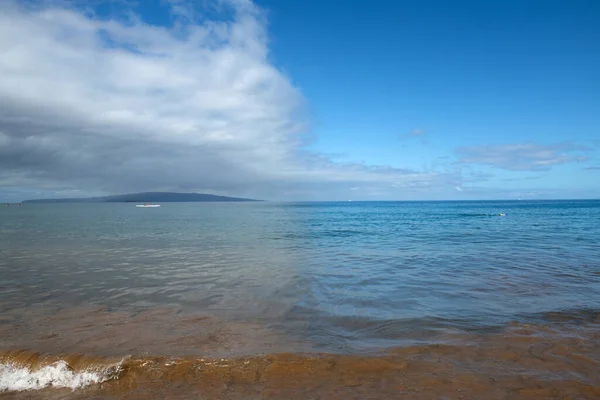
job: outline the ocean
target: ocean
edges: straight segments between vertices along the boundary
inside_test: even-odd
[[[27,204],[0,208],[0,398],[21,399],[135,398],[268,399],[425,399],[600,398],[600,201],[596,200],[549,201],[230,203],[165,203],[159,208],[138,208],[129,203]]]

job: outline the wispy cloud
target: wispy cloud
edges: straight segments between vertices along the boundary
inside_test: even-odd
[[[526,143],[528,144],[509,144],[463,147],[457,149],[456,152],[460,158],[458,163],[467,164],[474,164],[485,165],[506,170],[521,171],[534,171],[547,170],[556,165],[574,162],[579,162],[588,160],[588,156],[581,154],[589,149],[569,143],[563,143],[546,145],[540,144]]]
[[[229,17],[212,20],[197,20],[187,1],[167,0],[176,23],[168,27],[148,25],[130,9],[122,17],[96,18],[90,10],[71,7],[69,1],[46,2],[40,7],[22,7],[18,2],[4,1],[0,4],[0,153],[0,186],[64,190],[84,189],[89,191],[118,192],[149,190],[203,191],[268,198],[301,198],[323,193],[320,197],[342,197],[356,187],[363,187],[370,192],[390,192],[437,186],[452,188],[459,177],[446,173],[333,162],[330,158],[304,150],[310,123],[302,95],[284,74],[271,64],[264,15],[251,1],[227,0],[217,3],[227,5]]]
[[[501,180],[507,182],[523,181],[536,180],[541,178],[540,174],[536,176],[532,176],[516,178],[505,178]]]
[[[600,170],[600,166],[591,166],[583,168],[583,170]]]
[[[489,173],[475,170],[461,170],[462,181],[465,183],[475,183],[484,182],[489,180],[495,176]]]
[[[426,144],[428,143],[427,139],[426,130],[422,128],[416,128],[418,129],[414,129],[408,133],[400,135],[400,139],[403,140],[418,139],[422,144]]]
[[[501,187],[483,186],[464,186],[462,194],[463,198],[480,199],[497,199],[524,200],[577,199],[598,199],[597,193],[594,189],[583,187],[576,187],[566,191],[557,189],[552,187],[539,186],[534,188],[520,189]]]

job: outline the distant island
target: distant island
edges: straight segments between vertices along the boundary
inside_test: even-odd
[[[35,199],[23,201],[23,203],[97,203],[106,202],[110,203],[123,202],[148,203],[186,202],[252,202],[263,201],[252,199],[231,197],[208,194],[192,193],[158,192],[147,192],[143,193],[139,193],[99,197],[79,198],[65,198],[43,199]]]

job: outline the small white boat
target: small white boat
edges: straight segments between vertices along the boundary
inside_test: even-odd
[[[160,205],[154,204],[140,204],[136,205],[136,207],[145,208],[151,208],[160,207]]]

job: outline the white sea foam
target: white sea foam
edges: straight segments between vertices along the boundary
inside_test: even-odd
[[[0,392],[7,391],[14,391],[37,390],[49,387],[79,389],[94,384],[103,382],[115,378],[120,370],[120,365],[114,366],[97,371],[73,371],[66,362],[62,360],[33,371],[27,368],[10,364],[0,364]]]

